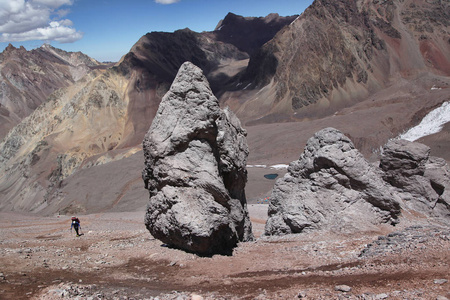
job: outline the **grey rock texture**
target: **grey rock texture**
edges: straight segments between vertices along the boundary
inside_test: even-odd
[[[392,185],[397,188],[398,193],[404,201],[403,209],[411,209],[429,216],[442,217],[450,217],[450,170],[444,159],[430,156],[430,148],[420,143],[403,140],[390,140],[384,147],[380,162],[380,167],[384,172],[383,178]]]
[[[246,164],[248,149],[245,130],[241,128],[240,121],[229,109],[221,110],[217,99],[213,94],[205,77],[200,69],[187,61],[181,67],[169,91],[164,97],[143,143],[145,159],[145,168],[143,172],[143,178],[150,195],[145,221],[146,226],[154,237],[171,246],[202,255],[230,254],[239,241],[248,241],[253,239],[244,190],[247,179]]]
[[[364,229],[380,223],[395,223],[400,212],[400,199],[393,193],[393,189],[382,178],[380,170],[370,164],[354,146],[350,139],[334,128],[325,128],[309,139],[304,151],[298,160],[291,163],[285,176],[277,181],[270,199],[270,203],[268,213],[269,217],[265,229],[265,235],[296,233],[311,229],[327,229],[341,231],[351,231]]]

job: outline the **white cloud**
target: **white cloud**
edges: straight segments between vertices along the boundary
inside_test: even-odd
[[[163,4],[171,4],[179,2],[181,0],[155,0],[156,3]]]
[[[14,42],[34,40],[42,40],[48,42],[53,41],[57,41],[61,43],[68,43],[73,42],[82,38],[83,34],[72,27],[74,23],[68,19],[59,19],[68,13],[68,9],[59,9],[61,6],[72,5],[74,0],[0,0],[0,42]]]

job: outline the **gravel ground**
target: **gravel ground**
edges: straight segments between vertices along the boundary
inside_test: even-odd
[[[120,213],[110,213],[79,216],[84,235],[77,237],[70,230],[70,216],[40,217],[28,214],[0,213],[0,228],[2,236],[0,243],[0,299],[236,299],[450,299],[449,271],[450,243],[450,232],[448,224],[440,224],[418,219],[403,220],[397,227],[383,226],[376,231],[350,235],[330,232],[317,232],[279,237],[261,237],[266,217],[267,205],[250,204],[249,209],[256,238],[254,242],[242,243],[236,248],[232,256],[201,257],[168,247],[151,237],[143,225],[144,212]]]

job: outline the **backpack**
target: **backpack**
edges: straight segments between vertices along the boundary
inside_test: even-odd
[[[80,224],[80,222],[78,218],[76,217],[72,217],[71,221],[72,219],[72,224],[76,225]]]

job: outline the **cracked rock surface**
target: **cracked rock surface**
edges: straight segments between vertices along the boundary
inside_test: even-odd
[[[354,146],[350,139],[334,128],[324,128],[309,139],[304,151],[298,160],[291,163],[285,176],[277,181],[271,196],[268,214],[269,218],[266,224],[265,235],[273,235],[295,233],[313,229],[329,229],[346,232],[369,230],[372,226],[383,223],[396,223],[400,210],[400,200],[393,190],[382,178],[380,170],[370,164]]]
[[[168,93],[164,96],[154,120],[143,142],[145,161],[145,168],[143,172],[143,179],[150,194],[145,223],[151,234],[170,246],[203,255],[222,254],[230,254],[239,241],[247,241],[253,238],[248,214],[244,188],[247,180],[246,162],[248,154],[246,134],[236,116],[229,109],[221,110],[217,99],[213,94],[205,77],[200,69],[188,62],[182,65]]]

